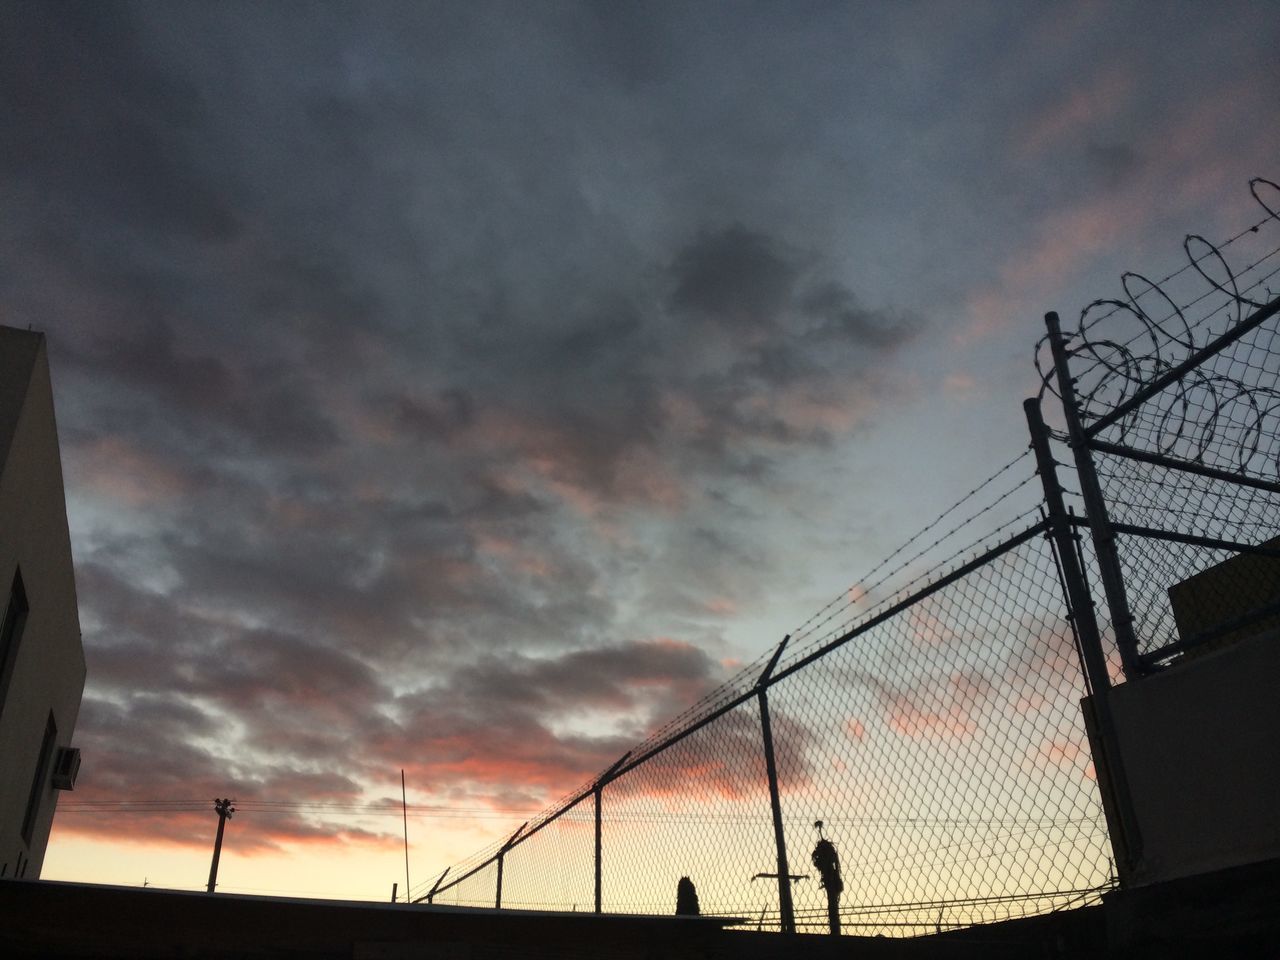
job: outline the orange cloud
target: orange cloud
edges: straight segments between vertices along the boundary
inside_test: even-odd
[[[125,845],[152,846],[161,845],[205,851],[211,850],[218,821],[210,803],[208,811],[98,812],[63,804],[57,813],[56,830],[59,835],[111,841]],[[263,808],[251,809],[238,808],[226,827],[226,844],[234,846],[236,854],[250,856],[276,853],[288,846],[305,845],[310,848],[347,848],[359,846],[383,849],[397,846],[400,842],[394,830],[377,832],[321,819],[307,819],[294,812],[282,813]]]

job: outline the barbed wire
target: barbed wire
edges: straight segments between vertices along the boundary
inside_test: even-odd
[[[1271,192],[1280,197],[1280,185],[1259,177],[1250,181],[1250,192],[1268,216],[1219,245],[1199,235],[1189,235],[1182,245],[1188,264],[1162,280],[1153,281],[1133,272],[1120,277],[1126,300],[1100,299],[1086,306],[1066,346],[1068,357],[1084,361],[1074,372],[1082,421],[1115,427],[1118,442],[1140,439],[1162,454],[1174,451],[1192,462],[1202,462],[1206,450],[1222,439],[1219,427],[1234,424],[1237,452],[1233,466],[1250,470],[1260,437],[1275,432],[1268,420],[1280,416],[1280,394],[1274,388],[1274,369],[1265,381],[1257,365],[1242,364],[1223,372],[1196,370],[1192,358],[1215,338],[1210,321],[1221,316],[1233,336],[1244,336],[1247,310],[1262,318],[1276,305],[1268,282],[1280,273],[1280,266],[1258,276],[1258,269],[1280,253],[1280,246],[1273,246],[1238,270],[1228,264],[1225,248],[1280,218],[1266,198]],[[1179,299],[1167,285],[1170,278],[1192,270],[1205,288],[1193,299]],[[1126,411],[1115,424],[1110,412],[1125,410],[1127,400],[1167,379],[1155,405]],[[1128,339],[1098,335],[1102,322],[1121,314],[1137,327]],[[1045,339],[1037,343],[1035,360],[1043,388],[1057,395],[1052,366],[1042,361]],[[1153,295],[1164,308],[1157,315],[1140,301]],[[1213,298],[1213,306],[1192,318],[1190,310]],[[1269,299],[1256,298],[1264,288]]]
[[[834,606],[847,598],[858,585],[871,579],[890,562],[917,541],[937,527],[946,517],[971,500],[1028,456],[1030,450],[1023,451],[964,494],[932,520],[877,563],[862,577],[840,593],[791,632],[793,640],[802,639],[811,632],[810,626]]]

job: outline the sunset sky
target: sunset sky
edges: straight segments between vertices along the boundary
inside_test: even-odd
[[[1162,275],[1181,264],[1184,233],[1225,238],[1258,219],[1248,178],[1280,179],[1280,20],[1275,3],[195,3],[0,3],[0,323],[47,333],[89,678],[75,738],[85,760],[72,800],[237,800],[312,805],[239,813],[228,827],[223,889],[383,899],[404,875],[399,816],[356,816],[347,806],[400,797],[400,769],[408,776],[415,885],[560,797],[763,651],[1027,443],[1020,401],[1037,388],[1031,354],[1047,309],[1072,317],[1092,299],[1119,295],[1122,270]],[[105,815],[60,808],[45,865],[45,878],[202,888],[216,819],[209,809]]]

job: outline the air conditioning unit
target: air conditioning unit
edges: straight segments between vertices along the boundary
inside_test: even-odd
[[[63,747],[58,749],[51,779],[52,785],[55,789],[64,790],[73,790],[80,766],[81,760],[80,749],[71,747]]]

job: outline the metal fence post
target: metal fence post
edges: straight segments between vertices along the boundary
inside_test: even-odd
[[[594,845],[594,912],[602,913],[602,792],[605,785],[612,780],[616,773],[631,756],[631,751],[627,751],[624,755],[601,774],[596,780],[592,790],[594,798],[594,824],[595,828]]]
[[[762,726],[762,739],[771,804],[776,852],[781,932],[786,933],[796,933],[790,874],[785,839],[767,693],[769,678],[790,639],[788,634],[780,644],[757,682],[757,694]]]
[[[594,912],[598,914],[602,912],[602,815],[601,811],[602,795],[602,787],[598,782],[593,792],[594,796]]]
[[[1048,312],[1045,319],[1069,439],[1081,487],[1081,494],[1098,562],[1100,575],[1123,668],[1126,678],[1133,679],[1140,677],[1144,672],[1139,659],[1136,639],[1115,538],[1086,435],[1079,418],[1079,405],[1069,367],[1069,355],[1056,312]]]
[[[496,857],[497,869],[495,900],[495,909],[501,908],[505,853],[517,843],[522,833],[528,825],[528,820],[512,834],[499,850]]]
[[[1104,793],[1104,807],[1122,880],[1127,877],[1141,851],[1141,839],[1110,709],[1110,680],[1091,594],[1075,549],[1075,536],[1066,508],[1038,399],[1030,398],[1023,403],[1046,505],[1049,537],[1055,552],[1067,597],[1068,615],[1076,640],[1082,668],[1090,693],[1101,749],[1094,759]]]

